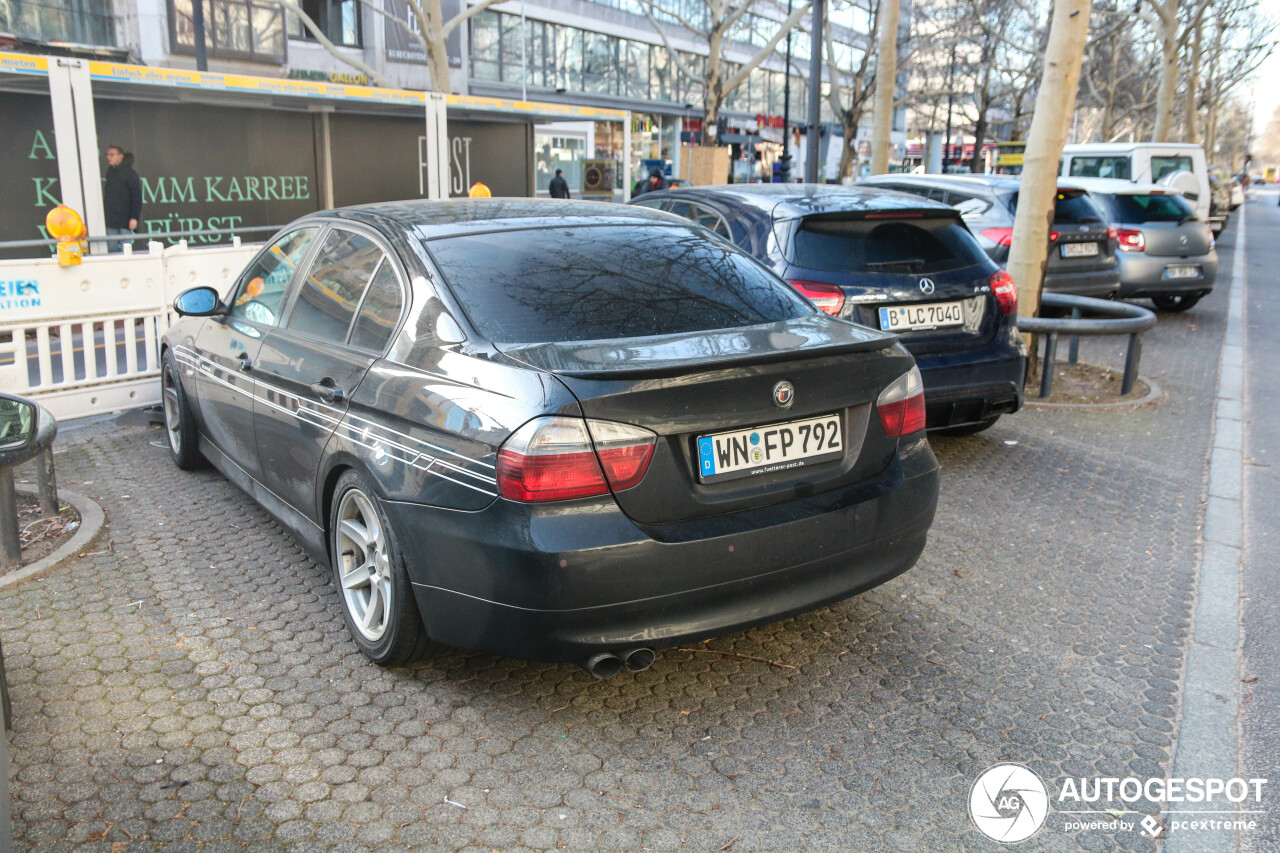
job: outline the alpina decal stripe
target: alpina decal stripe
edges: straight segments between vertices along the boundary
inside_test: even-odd
[[[172,349],[179,362],[224,387],[313,426],[334,431],[345,427],[344,439],[420,471],[492,497],[498,496],[496,491],[458,480],[436,469],[441,468],[453,474],[469,477],[487,485],[496,485],[496,478],[465,468],[379,434],[385,432],[421,446],[449,454],[467,462],[494,470],[494,466],[397,431],[365,418],[348,413],[344,417],[340,409],[306,400],[260,383],[251,376],[252,391],[222,377],[229,373],[210,360],[181,345]],[[360,427],[350,421],[363,421],[368,426]]]

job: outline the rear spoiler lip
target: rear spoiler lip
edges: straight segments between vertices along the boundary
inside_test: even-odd
[[[875,352],[891,348],[898,340],[898,336],[832,318],[824,321],[810,318],[689,335],[683,334],[626,339],[538,344],[497,345],[503,354],[530,367],[561,377],[591,379],[630,379],[659,378],[848,353]],[[744,337],[758,337],[762,346],[710,357],[667,352],[692,339],[707,341],[737,339],[740,343]],[[796,339],[793,346],[763,346],[775,335],[793,335]]]

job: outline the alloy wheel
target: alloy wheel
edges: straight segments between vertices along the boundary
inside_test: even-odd
[[[170,369],[165,369],[163,376],[163,409],[165,426],[171,448],[175,455],[180,455],[182,451],[181,420],[181,406],[175,377]]]
[[[393,609],[392,574],[387,539],[376,511],[369,498],[359,489],[351,489],[342,496],[337,519],[337,549],[338,573],[345,605],[355,627],[364,638],[370,641],[378,641],[387,629]]]

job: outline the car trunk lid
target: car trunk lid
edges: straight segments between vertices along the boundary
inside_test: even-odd
[[[897,440],[886,437],[873,413],[876,398],[884,388],[912,367],[911,357],[893,345],[895,337],[822,317],[809,317],[752,327],[654,339],[503,346],[504,355],[554,374],[576,395],[585,417],[640,426],[659,436],[649,468],[640,485],[614,493],[619,507],[639,524],[659,524],[695,519],[775,504],[867,479],[882,471],[893,457]],[[772,436],[764,434],[783,425],[811,425],[839,423],[840,449],[779,461],[781,457],[764,458],[747,473],[704,477],[699,439],[734,432],[746,452],[764,452]],[[778,390],[785,383],[791,390],[780,402]]]

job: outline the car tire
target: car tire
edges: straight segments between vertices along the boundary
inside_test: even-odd
[[[976,423],[942,429],[937,431],[939,435],[954,437],[963,437],[973,435],[984,431],[990,428],[999,420],[1000,416],[998,415],[982,420]]]
[[[348,469],[338,479],[332,496],[329,529],[329,540],[335,583],[341,601],[344,620],[351,637],[364,655],[380,666],[400,666],[441,653],[444,647],[430,640],[419,613],[412,588],[394,532],[375,492],[358,472]]]
[[[172,459],[180,470],[193,470],[205,467],[207,463],[199,449],[197,429],[190,405],[181,381],[179,368],[171,350],[166,350],[162,362],[162,405],[164,417],[164,424]]]
[[[1202,294],[1178,294],[1155,296],[1151,297],[1152,301],[1159,310],[1167,312],[1184,312],[1195,306],[1202,297]]]

